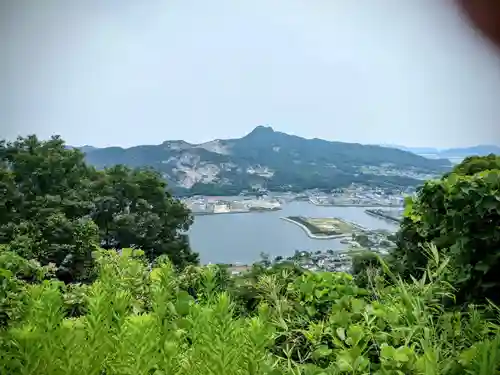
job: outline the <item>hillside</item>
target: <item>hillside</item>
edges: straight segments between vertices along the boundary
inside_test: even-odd
[[[193,144],[180,140],[166,141],[159,145],[143,145],[125,149],[120,147],[96,148],[86,147],[84,151],[88,162],[99,168],[117,164],[124,164],[132,167],[149,166],[159,171],[176,193],[219,194],[237,194],[243,190],[262,187],[272,190],[301,190],[311,188],[329,189],[345,186],[354,182],[372,184],[388,183],[403,186],[415,184],[429,174],[442,172],[450,167],[448,160],[430,160],[412,153],[396,149],[350,143],[334,142],[318,139],[307,139],[275,131],[270,127],[259,126],[240,139],[216,140],[201,144]]]

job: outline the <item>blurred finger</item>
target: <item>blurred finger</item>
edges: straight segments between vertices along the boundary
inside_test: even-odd
[[[472,26],[482,33],[484,36],[500,48],[500,0],[456,0],[469,20]]]

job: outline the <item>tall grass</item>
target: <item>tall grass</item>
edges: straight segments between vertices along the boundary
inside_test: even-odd
[[[211,266],[191,269],[179,275],[168,261],[162,259],[150,272],[143,261],[140,252],[124,251],[122,255],[103,251],[98,256],[99,278],[79,294],[72,290],[68,299],[68,288],[53,280],[23,285],[23,307],[0,333],[0,374],[100,375],[241,374],[426,374],[465,374],[492,375],[500,373],[500,328],[496,321],[484,317],[499,314],[493,307],[469,307],[466,312],[446,311],[442,306],[443,298],[452,298],[452,287],[443,281],[442,276],[447,266],[434,249],[431,253],[432,261],[424,277],[409,284],[389,274],[390,283],[379,277],[372,277],[367,288],[358,287],[350,275],[338,273],[306,273],[297,276],[284,269],[249,280],[225,281],[222,288],[220,270]],[[242,308],[242,290],[250,290],[258,302],[255,311]],[[188,291],[196,290],[194,297]]]

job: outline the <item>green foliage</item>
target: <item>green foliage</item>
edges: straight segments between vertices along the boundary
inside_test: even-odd
[[[85,314],[87,311],[87,304],[86,295],[88,294],[88,290],[90,286],[86,284],[69,284],[62,286],[63,298],[63,308],[65,312],[65,316],[70,317],[78,317]]]
[[[68,292],[57,280],[24,285],[24,312],[0,332],[0,368],[7,374],[169,374],[421,374],[459,375],[464,374],[492,375],[500,372],[500,328],[497,320],[488,320],[474,306],[463,312],[445,312],[440,303],[442,296],[450,294],[450,287],[442,278],[446,273],[447,259],[440,259],[435,248],[424,278],[406,284],[389,272],[391,283],[375,282],[370,290],[357,287],[351,276],[340,273],[295,273],[292,265],[255,270],[252,275],[229,281],[223,266],[189,267],[179,273],[165,257],[159,258],[154,268],[149,272],[143,251],[127,249],[120,255],[113,251],[100,250],[96,254],[98,279],[78,292],[86,307],[76,316],[68,316]],[[257,309],[241,314],[236,292],[246,284],[252,284],[258,297]],[[196,288],[197,299],[185,290],[187,286]]]
[[[486,156],[471,156],[466,158],[460,163],[454,167],[452,173],[471,176],[477,173],[488,170],[500,170],[500,155],[491,154]]]
[[[26,291],[27,283],[36,283],[54,277],[55,268],[51,265],[43,267],[35,260],[28,261],[17,254],[0,246],[0,329],[10,323],[17,321],[23,316],[26,305]]]
[[[371,251],[364,251],[358,252],[352,255],[352,273],[356,280],[356,284],[364,287],[368,286],[370,281],[374,279],[379,273],[380,268],[380,262],[379,255]]]
[[[196,266],[196,254],[191,253],[182,232],[187,230],[192,220],[187,209],[167,192],[165,183],[156,172],[116,166],[99,172],[85,164],[81,152],[67,149],[58,137],[44,143],[31,136],[12,143],[0,143],[0,353],[1,374],[132,374],[295,374],[455,375],[468,374],[487,375],[500,374],[500,310],[493,305],[465,305],[469,301],[500,296],[500,281],[494,270],[499,268],[500,176],[498,157],[468,158],[442,179],[425,183],[414,200],[409,200],[400,232],[397,236],[398,248],[384,259],[365,252],[353,256],[353,275],[302,270],[295,262],[303,256],[298,253],[288,261],[273,265],[267,254],[244,275],[232,278],[223,265]],[[464,308],[447,310],[446,303],[457,299]],[[142,150],[140,155],[146,157],[151,150]],[[244,142],[254,142],[255,133]],[[283,135],[273,133],[276,141]],[[326,145],[316,142],[318,149]]]
[[[393,255],[395,267],[402,276],[408,278],[421,275],[427,264],[427,256],[421,245],[432,242],[441,253],[450,257],[451,270],[448,278],[457,288],[457,298],[459,302],[489,299],[500,302],[500,276],[498,272],[500,265],[500,194],[500,157],[491,155],[486,157],[471,157],[455,167],[454,171],[439,180],[427,181],[419,190],[416,198],[408,202],[405,215],[398,237],[398,248]]]
[[[55,269],[53,263],[46,266],[41,266],[37,260],[27,260],[16,253],[11,251],[5,246],[0,246],[0,268],[8,270],[12,276],[22,281],[33,283],[43,281],[41,280],[49,279],[55,276]]]
[[[189,264],[198,262],[198,256],[190,251],[187,237],[183,233],[188,229],[192,222],[189,210],[179,201],[173,198],[166,189],[166,184],[157,173],[151,170],[131,170],[123,166],[116,166],[98,173],[99,177],[96,183],[97,197],[95,201],[95,211],[91,214],[93,219],[99,227],[101,241],[108,247],[112,247],[116,242],[123,247],[135,247],[143,249],[148,259],[153,260],[157,257],[164,254],[168,255],[176,266],[183,267]]]
[[[373,241],[371,240],[370,239],[368,235],[362,232],[358,233],[353,233],[352,235],[352,239],[356,242],[362,247],[365,248],[369,248],[373,246]]]
[[[19,320],[23,313],[24,309],[24,284],[18,279],[14,277],[12,272],[4,268],[0,268],[0,329],[6,327],[10,322]]]
[[[231,289],[234,285],[234,279],[231,278],[228,272],[227,266],[221,265],[210,265],[203,268],[190,265],[187,267],[180,273],[178,282],[180,289],[187,292],[197,300],[206,300],[215,293],[220,293]]]
[[[184,205],[170,195],[161,176],[151,170],[134,170],[121,166],[112,167],[103,171],[97,171],[85,163],[84,156],[79,150],[67,148],[59,137],[54,137],[47,141],[40,141],[34,136],[19,138],[14,142],[0,141],[0,234],[0,244],[8,245],[9,250],[27,259],[35,259],[43,265],[53,264],[60,279],[66,281],[90,281],[94,276],[92,254],[98,246],[124,248],[133,246],[142,248],[150,260],[167,253],[176,266],[181,267],[198,261],[197,254],[190,251],[187,239],[182,233],[188,229],[192,221],[189,211]]]

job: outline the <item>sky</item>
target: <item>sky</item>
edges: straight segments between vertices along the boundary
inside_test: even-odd
[[[305,137],[349,142],[447,148],[500,143],[500,57],[470,27],[448,0],[144,0],[0,0],[0,138],[12,139],[19,135],[36,134],[43,139],[58,133],[70,145],[117,146],[128,147],[141,144],[159,144],[166,140],[181,139],[194,143],[243,136],[258,125],[268,125],[280,131]]]

